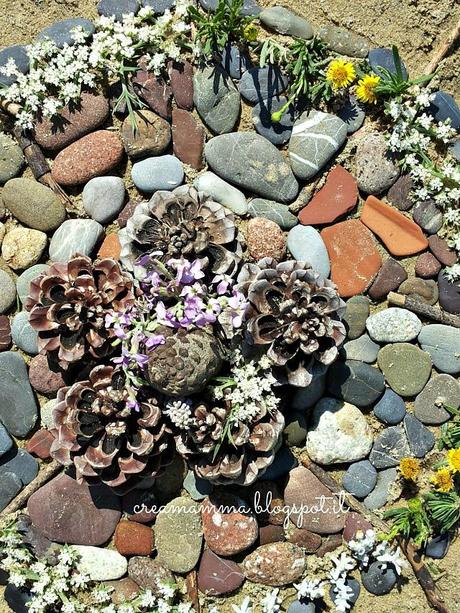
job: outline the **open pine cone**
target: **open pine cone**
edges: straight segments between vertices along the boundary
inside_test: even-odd
[[[160,259],[165,262],[172,258],[176,259],[184,257],[190,260],[201,258],[205,269],[208,265],[214,274],[234,274],[240,259],[241,247],[238,241],[233,214],[226,208],[189,186],[181,186],[172,191],[157,191],[149,202],[139,204],[126,226],[119,234],[120,242],[122,247],[121,260],[130,271],[140,256],[154,252],[162,252]]]
[[[313,270],[308,264],[294,260],[278,263],[270,258],[264,258],[257,263],[244,265],[237,279],[238,284],[237,288],[244,293],[250,304],[246,317],[248,334],[251,342],[256,345],[268,346],[268,354],[275,366],[275,373],[281,383],[288,383],[295,386],[304,387],[310,384],[314,370],[324,369],[338,357],[338,349],[346,337],[346,331],[344,325],[340,320],[346,306],[340,298],[333,283]]]
[[[30,296],[26,299],[25,308],[30,311],[29,322],[38,333],[38,346],[40,351],[46,353],[51,364],[57,363],[63,369],[67,369],[70,364],[86,360],[91,361],[105,357],[113,352],[112,342],[114,337],[114,329],[106,329],[105,316],[113,310],[122,311],[134,301],[132,278],[121,269],[118,263],[111,259],[104,259],[95,264],[86,256],[77,255],[66,263],[56,263],[30,283]]]
[[[143,479],[156,477],[164,466],[172,462],[173,450],[173,438],[164,421],[158,397],[150,388],[140,389],[137,399],[141,410],[134,410],[128,403],[129,398],[123,372],[111,366],[96,366],[89,375],[89,380],[76,383],[70,387],[59,390],[57,398],[58,402],[53,412],[55,439],[51,447],[51,456],[65,465],[75,464],[78,481],[99,479],[119,493],[128,491],[140,483]]]

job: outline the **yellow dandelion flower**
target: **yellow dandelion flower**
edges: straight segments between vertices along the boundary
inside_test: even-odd
[[[447,454],[448,458],[448,464],[451,471],[455,473],[460,471],[460,449],[450,449]]]
[[[249,25],[246,25],[243,31],[244,38],[249,42],[253,42],[257,41],[258,37],[258,29],[255,25],[251,24],[247,24]]]
[[[415,458],[410,457],[406,457],[401,459],[399,467],[401,474],[403,478],[408,480],[415,481],[420,471],[420,465],[419,461]]]
[[[370,74],[365,76],[358,81],[358,85],[356,89],[356,95],[359,100],[366,103],[376,103],[377,99],[377,96],[375,92],[375,89],[380,82],[380,77],[374,74]]]
[[[331,83],[334,90],[340,89],[348,86],[355,80],[356,76],[355,68],[351,62],[347,62],[341,59],[330,61],[326,74],[326,79]]]
[[[447,468],[439,469],[431,479],[431,482],[434,484],[435,488],[442,492],[448,492],[452,490],[453,486],[453,480],[452,476],[450,472]]]

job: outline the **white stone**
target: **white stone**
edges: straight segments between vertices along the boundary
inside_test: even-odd
[[[384,343],[407,342],[416,338],[422,329],[422,322],[415,314],[405,309],[395,307],[391,307],[372,315],[367,318],[366,325],[367,330],[370,336],[374,341]]]
[[[243,215],[247,213],[248,207],[247,201],[243,193],[239,190],[222,179],[212,172],[205,172],[194,180],[194,187],[198,190],[206,193],[217,202],[229,209],[238,215]]]
[[[115,176],[105,176],[92,178],[85,186],[82,193],[82,198],[84,209],[92,219],[102,224],[112,221],[117,215],[123,206],[125,197],[125,188],[123,179]]]
[[[74,545],[73,548],[77,551],[80,556],[79,569],[85,574],[89,576],[92,581],[99,581],[114,580],[120,578],[127,573],[128,563],[126,558],[116,551],[92,546]]]

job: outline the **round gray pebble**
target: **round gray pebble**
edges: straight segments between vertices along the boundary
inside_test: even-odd
[[[182,164],[179,159],[172,155],[165,155],[163,156],[151,157],[135,163],[132,168],[132,178],[134,183],[139,190],[148,193],[152,193],[159,190],[172,190],[179,186],[183,181],[184,177],[184,172]]]
[[[397,581],[397,575],[391,564],[384,568],[384,563],[376,561],[371,564],[365,570],[361,571],[361,578],[363,585],[368,592],[377,595],[383,595],[389,593],[395,585]]]
[[[280,120],[276,122],[272,121],[272,113],[277,112],[287,103],[287,97],[273,97],[268,100],[264,100],[255,105],[252,110],[252,118],[253,124],[257,132],[266,138],[275,145],[282,145],[289,141],[292,131],[294,120],[294,110],[292,106],[285,111]]]
[[[23,304],[30,292],[30,283],[41,274],[41,273],[49,268],[46,264],[36,264],[23,272],[18,278],[16,284],[18,296]]]
[[[29,355],[38,355],[37,333],[31,326],[29,322],[29,313],[25,311],[22,311],[17,313],[13,319],[11,326],[11,331],[12,339],[15,345]]]
[[[401,422],[404,418],[406,414],[406,409],[404,400],[390,388],[387,388],[383,396],[375,406],[373,411],[375,416],[384,423],[388,425],[395,425]]]
[[[350,466],[343,477],[342,483],[344,488],[350,493],[359,498],[365,498],[374,488],[377,481],[377,472],[373,465],[368,460],[364,460],[355,463]]]
[[[123,179],[115,176],[103,176],[91,179],[85,186],[83,190],[82,197],[84,209],[90,217],[101,224],[105,224],[113,220],[118,214],[123,207],[125,196],[125,188]]]

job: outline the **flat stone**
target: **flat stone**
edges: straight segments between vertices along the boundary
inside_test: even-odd
[[[241,15],[246,16],[258,16],[262,10],[261,8],[255,0],[244,0],[243,5],[241,9]],[[215,12],[218,6],[218,0],[199,0],[200,4],[205,11],[210,11]]]
[[[37,355],[30,361],[29,370],[29,379],[32,386],[35,390],[41,394],[48,396],[56,394],[58,390],[66,385],[61,372],[56,372],[51,370],[48,365],[48,361],[45,355]]]
[[[417,458],[423,458],[427,453],[433,449],[435,442],[435,435],[413,415],[408,413],[407,413],[404,419],[404,426],[411,453],[411,454]]]
[[[388,594],[393,588],[396,585],[398,577],[392,565],[388,565],[385,563],[376,561],[371,563],[368,567],[361,571],[361,581],[366,590],[372,594],[380,596],[381,595]]]
[[[79,567],[82,573],[86,575],[93,581],[101,581],[117,579],[121,577],[127,572],[128,562],[126,558],[116,551],[111,550],[104,548],[81,545],[73,545],[74,549],[78,552],[79,557]]]
[[[54,233],[49,246],[49,256],[52,261],[57,262],[66,262],[75,254],[90,255],[103,234],[104,230],[103,226],[94,220],[84,219],[71,219],[65,221]]]
[[[385,75],[378,69],[383,68],[389,71],[391,74],[396,75],[397,72],[392,49],[388,48],[374,48],[369,51],[368,58],[369,63],[374,73],[382,77]],[[401,59],[401,66],[403,78],[407,80],[408,73]]]
[[[203,532],[197,503],[185,497],[180,497],[172,500],[166,506],[164,511],[160,512],[157,518],[155,528],[155,538],[158,555],[158,561],[174,572],[185,573],[193,569],[196,565],[200,556],[203,537]],[[172,507],[177,508],[180,512],[173,513],[168,510]]]
[[[431,324],[423,327],[418,339],[420,345],[424,351],[428,352],[436,369],[444,373],[455,375],[460,373],[460,329],[454,328],[450,326],[439,324]]]
[[[196,476],[193,471],[189,471],[184,481],[183,485],[184,489],[188,492],[193,500],[197,501],[201,501],[205,499],[209,494],[211,494],[214,488],[213,484],[209,481]]]
[[[300,179],[307,180],[315,176],[343,145],[347,136],[347,126],[340,118],[335,115],[313,110],[304,112],[294,124],[289,145],[289,157],[294,174]]]
[[[258,545],[265,545],[271,543],[282,542],[286,541],[284,533],[284,530],[282,526],[274,525],[269,525],[265,526],[261,526],[259,530],[259,538]]]
[[[262,23],[267,27],[281,34],[304,39],[310,39],[313,35],[313,28],[309,22],[286,8],[282,6],[274,6],[265,9],[260,13],[259,18]]]
[[[136,208],[140,202],[133,200],[129,200],[118,216],[117,221],[118,225],[120,229],[126,227],[127,222],[133,214]]]
[[[356,603],[360,594],[361,588],[359,581],[351,577],[347,577],[344,584],[347,589],[347,593],[346,600],[349,605],[352,606]],[[343,600],[338,598],[339,593],[339,589],[335,586],[330,586],[329,594],[333,602],[337,604],[342,604]]]
[[[325,373],[320,374],[314,374],[311,382],[309,386],[305,388],[296,388],[291,401],[293,409],[303,411],[315,405],[324,394],[326,379]]]
[[[351,298],[346,302],[346,310],[343,319],[347,328],[347,339],[355,339],[361,336],[364,332],[366,328],[366,322],[370,312],[370,305],[368,297],[358,295]]]
[[[290,525],[289,530],[288,541],[293,543],[301,547],[308,553],[313,553],[317,551],[322,544],[322,540],[321,536],[303,528],[298,528],[294,526]]]
[[[253,552],[244,559],[242,566],[246,578],[255,583],[272,586],[280,586],[287,585],[296,581],[301,577],[305,569],[306,563],[305,556],[302,549],[290,543],[285,542],[283,543],[273,543],[260,546]]]
[[[38,462],[25,449],[14,447],[0,458],[0,472],[7,472],[15,474],[21,482],[23,487],[32,482],[37,476],[39,468]]]
[[[29,322],[29,313],[25,311],[21,311],[14,316],[11,326],[11,334],[13,342],[19,349],[30,355],[37,355],[39,351],[38,346],[38,336],[36,330],[33,329]]]
[[[135,91],[147,104],[150,108],[161,117],[170,121],[172,112],[172,87],[166,83],[163,77],[158,76],[147,70],[141,69],[135,75],[133,81]]]
[[[337,112],[338,117],[347,124],[347,132],[349,135],[357,131],[363,125],[365,118],[365,111],[363,105],[358,101],[354,95],[350,95]]]
[[[291,602],[288,609],[287,608],[287,613],[317,613],[317,608],[314,602],[304,602],[306,601],[301,602],[297,600]]]
[[[92,132],[104,123],[109,114],[109,103],[105,96],[99,93],[82,92],[78,105],[65,105],[54,117],[37,120],[35,124],[35,140],[38,145],[50,151],[59,151],[87,134]]]
[[[349,30],[331,24],[324,26],[319,30],[318,34],[321,39],[329,45],[332,50],[338,53],[354,57],[365,58],[369,51],[369,43],[365,38],[358,35]]]
[[[315,270],[321,273],[324,277],[328,278],[330,271],[330,266],[328,252],[322,237],[316,229],[311,226],[305,226],[297,225],[290,230],[288,234],[287,243],[288,249],[296,260],[305,262],[310,265]]]
[[[290,447],[303,447],[306,439],[307,431],[306,417],[302,412],[295,412],[288,415],[285,427],[283,431],[283,437],[286,443]]]
[[[24,166],[25,162],[21,147],[8,135],[0,132],[0,184],[2,185],[19,174]],[[4,201],[4,189],[1,196]]]
[[[219,66],[214,66],[195,71],[193,78],[193,83],[194,89],[193,100],[196,108],[202,120],[211,131],[216,134],[224,134],[232,131],[239,117],[241,104],[240,99],[240,95],[227,73]]]
[[[192,110],[193,106],[193,95],[194,91],[193,80],[193,66],[190,62],[186,61],[171,61],[168,65],[168,71],[171,87],[176,104],[179,109]]]
[[[263,474],[264,479],[274,481],[285,476],[294,468],[298,466],[298,462],[297,460],[289,448],[283,445],[276,454],[273,463],[267,468]]]
[[[374,238],[370,231],[357,218],[335,224],[322,230],[321,235],[328,252],[331,264],[331,279],[336,284],[341,297],[348,297],[363,293],[371,283],[380,269],[381,265],[381,257],[377,250]]]
[[[112,581],[104,583],[109,587],[114,589],[111,593],[111,600],[114,605],[123,605],[135,599],[139,594],[141,590],[139,586],[129,577],[126,577],[119,580]]]
[[[28,296],[30,292],[30,283],[36,278],[44,271],[48,270],[48,266],[44,264],[37,264],[24,271],[18,278],[16,284],[17,294],[22,304]]]
[[[408,310],[396,307],[390,307],[372,315],[366,320],[366,327],[369,334],[374,341],[381,343],[392,343],[408,341],[415,339],[418,335],[422,327],[422,323],[419,318],[415,314]]]
[[[16,286],[14,280],[4,271],[0,269],[0,313],[4,313],[10,309],[14,304],[16,300]]]
[[[355,159],[356,167],[356,176],[358,184],[360,190],[367,194],[380,194],[391,187],[395,182],[399,175],[399,167],[393,156],[389,153],[386,140],[383,134],[379,133],[369,133],[358,142]]]
[[[114,537],[114,543],[118,552],[123,555],[141,555],[150,556],[154,547],[154,534],[152,528],[137,522],[128,520],[122,520],[117,526]]]
[[[157,560],[142,556],[133,556],[128,563],[128,575],[141,588],[151,590],[154,594],[159,596],[161,593],[161,585],[164,584],[174,583],[174,576],[170,571]]]
[[[334,396],[359,407],[366,407],[371,405],[382,395],[384,388],[384,378],[380,371],[366,363],[354,360],[350,360],[346,362],[337,361],[328,368],[327,383],[327,389]]]
[[[46,536],[53,541],[64,543],[96,546],[101,545],[110,539],[121,516],[119,499],[110,489],[103,485],[89,486],[85,483],[79,484],[67,474],[62,473],[33,493],[28,502],[27,508],[33,524]]]
[[[410,455],[410,450],[407,438],[404,430],[402,426],[398,425],[396,426],[391,426],[382,431],[376,436],[372,450],[369,459],[376,469],[380,469],[398,466],[401,459]]]
[[[174,154],[185,164],[189,165],[196,170],[201,170],[203,167],[203,154],[206,135],[204,126],[187,110],[179,109],[174,109],[172,116],[172,125],[173,147]]]
[[[8,350],[11,346],[12,339],[11,338],[11,333],[10,322],[8,316],[4,315],[0,315],[0,352]]]
[[[23,74],[28,74],[30,67],[30,60],[25,46],[21,45],[15,45],[2,49],[0,52],[0,67],[5,67],[10,59],[14,60],[17,70]],[[7,76],[0,73],[0,85],[9,86],[17,81],[17,77],[14,75]]]
[[[289,166],[278,149],[262,136],[248,132],[237,132],[239,133],[225,134],[213,138],[205,145],[205,154],[207,162],[216,173],[222,178],[229,181],[239,187],[253,192],[260,196],[282,202],[290,202],[297,196],[299,188],[298,184]]]
[[[314,196],[307,206],[300,211],[299,216],[299,221],[305,225],[311,225],[331,223],[348,213],[356,206],[358,195],[358,190],[356,181],[352,175],[342,166],[338,165],[328,174],[326,184]]]
[[[438,260],[434,255],[428,252],[425,252],[418,256],[415,265],[415,274],[419,277],[421,277],[425,279],[429,279],[433,277],[437,277],[442,267],[441,263]]]
[[[239,80],[245,71],[252,66],[249,56],[245,50],[240,50],[236,44],[227,43],[221,53],[221,65],[230,76],[232,79]]]
[[[379,200],[373,196],[369,196],[366,201],[361,213],[361,221],[381,239],[390,253],[397,256],[405,256],[412,255],[424,250],[428,247],[428,243],[419,226],[389,205]]]
[[[438,536],[431,538],[427,543],[425,547],[424,554],[429,557],[433,559],[440,559],[444,558],[448,550],[450,543],[450,537],[449,533],[445,533]]]
[[[451,415],[444,407],[445,405],[456,410],[460,405],[459,399],[460,386],[454,378],[445,374],[437,376],[430,381],[421,393],[417,396],[414,406],[414,411],[415,415],[422,423],[430,425],[438,425],[443,423],[450,419]]]
[[[407,295],[414,298],[419,301],[433,306],[438,301],[439,295],[438,286],[434,280],[425,280],[413,277],[411,277],[401,284],[398,290],[399,294]]]
[[[346,360],[358,360],[370,364],[374,363],[376,361],[378,352],[380,348],[379,344],[374,343],[367,334],[366,334],[358,338],[345,343],[342,348]]]
[[[34,456],[38,457],[41,459],[45,460],[50,458],[50,454],[51,446],[54,440],[54,436],[46,429],[42,428],[34,433],[27,443],[26,448],[27,452]]]
[[[277,113],[285,106],[288,100],[285,96],[274,96],[266,100],[261,100],[252,108],[252,118],[253,124],[257,132],[275,145],[282,145],[288,142],[291,136],[294,122],[294,109],[292,105],[284,112],[280,120],[274,122],[272,119],[272,113]]]
[[[194,182],[194,186],[198,191],[206,193],[214,200],[229,209],[237,215],[245,215],[248,209],[248,205],[245,197],[242,192],[213,173],[208,171],[196,178]]]
[[[456,263],[457,259],[456,252],[450,248],[446,240],[436,235],[433,235],[428,238],[428,241],[430,250],[443,265],[447,266],[451,266]]]
[[[387,425],[395,425],[400,423],[404,418],[406,414],[406,409],[404,400],[391,389],[387,388],[383,396],[375,406],[373,410],[375,417]]]
[[[56,182],[64,186],[70,186],[84,184],[93,178],[107,174],[119,164],[123,158],[124,150],[121,140],[117,133],[106,130],[99,130],[87,135],[66,147],[56,156],[52,169],[52,176]]]
[[[396,290],[405,279],[407,279],[407,273],[401,264],[392,258],[387,258],[383,264],[368,292],[369,296],[374,300],[380,300],[386,298],[389,292]]]
[[[99,258],[111,258],[118,261],[120,259],[121,251],[121,246],[119,238],[117,233],[111,233],[105,237],[97,253]]]
[[[49,39],[55,43],[61,49],[66,45],[73,46],[75,43],[73,32],[74,28],[82,28],[89,36],[95,32],[95,26],[90,20],[79,17],[75,17],[56,22],[42,30],[36,38],[40,41]]]
[[[153,156],[162,154],[168,147],[171,140],[171,130],[167,121],[151,111],[143,109],[135,113],[134,120],[136,123],[136,131],[133,130],[133,118],[127,117],[124,121],[121,128],[121,136],[126,153],[131,158],[135,159],[148,156]]]
[[[460,109],[453,96],[443,91],[437,91],[433,100],[431,103],[429,111],[433,115],[437,122],[442,122],[449,120],[452,127],[456,130],[460,130]]]
[[[377,479],[377,472],[373,465],[368,460],[364,460],[352,464],[345,473],[342,480],[342,484],[346,491],[359,498],[364,498],[374,489]]]
[[[378,364],[384,375],[387,382],[395,392],[404,397],[416,396],[423,388],[427,382],[430,376],[432,366],[430,354],[406,342],[387,345],[380,350],[378,357]]]
[[[16,526],[21,535],[22,542],[30,546],[33,553],[39,558],[45,555],[50,549],[55,547],[52,542],[39,532],[33,525],[29,517],[24,514],[22,514],[18,516],[17,515]]]
[[[282,74],[278,67],[271,65],[260,67],[253,67],[244,72],[239,83],[239,90],[241,95],[247,102],[254,103],[277,96],[284,92],[288,84],[288,80],[286,76]]]
[[[4,426],[0,423],[0,457],[2,456],[12,448],[13,442],[7,431]]]
[[[121,22],[123,19],[123,15],[132,14],[136,14],[139,9],[139,5],[138,0],[99,0],[97,8],[99,14],[108,17],[114,16],[116,20]]]
[[[164,14],[166,10],[171,9],[174,5],[174,0],[142,0],[142,6],[147,7],[152,7],[155,14],[160,15]]]
[[[152,193],[159,190],[167,190],[171,191],[183,183],[184,177],[184,172],[182,164],[178,158],[172,155],[162,155],[164,156],[150,157],[137,162],[133,165],[131,173],[132,179],[136,187],[141,191],[148,193]]]
[[[415,205],[412,212],[413,220],[425,231],[429,234],[436,234],[441,228],[443,224],[443,215],[440,209],[437,207],[433,201],[426,201],[424,202],[420,202]]]
[[[335,399],[325,397],[318,402],[312,412],[306,443],[306,450],[313,461],[326,465],[355,461],[366,457],[371,448],[373,439],[371,431],[366,419],[359,409],[352,404]]]
[[[249,220],[247,225],[246,234],[246,242],[249,254],[252,259],[257,261],[265,257],[270,257],[275,259],[281,261],[286,252],[286,240],[285,235],[281,229],[275,222],[262,218],[255,217]]]
[[[85,186],[82,193],[83,206],[87,214],[93,219],[101,224],[106,224],[116,218],[124,203],[125,197],[125,188],[123,179],[115,176],[107,176],[103,177],[96,177],[90,180]]]
[[[37,263],[40,259],[47,245],[48,240],[46,234],[40,231],[19,226],[14,226],[5,236],[3,240],[1,253],[3,258],[10,267],[15,270],[23,270]]]
[[[0,510],[1,512],[16,496],[22,489],[22,483],[18,477],[11,472],[0,472]]]
[[[38,413],[36,401],[29,382],[27,368],[23,358],[19,353],[9,351],[0,353],[0,419],[10,434],[23,439],[32,429],[37,421]]]
[[[456,140],[450,145],[449,149],[449,153],[458,161],[460,161],[460,138]]]
[[[414,202],[411,197],[411,193],[413,189],[413,182],[410,175],[401,175],[390,188],[387,195],[388,201],[398,209],[402,211],[407,211],[412,207]]]
[[[391,467],[378,472],[376,485],[374,489],[363,501],[364,506],[371,510],[379,509],[383,507],[388,501],[392,492],[395,487],[395,483],[398,475],[396,467]]]
[[[57,195],[49,188],[34,180],[23,178],[9,180],[4,187],[2,193],[2,198],[5,205],[16,218],[22,223],[34,229],[46,232],[56,229],[65,219],[66,213],[64,206]]]
[[[460,314],[460,281],[451,282],[446,276],[444,269],[438,274],[439,302],[440,306],[449,313]]]
[[[355,540],[356,535],[358,531],[364,534],[368,529],[372,529],[372,525],[364,517],[364,516],[356,512],[351,511],[347,515],[347,517],[343,532],[343,540],[347,543],[352,540]]]
[[[245,578],[238,564],[233,561],[221,558],[209,549],[206,549],[201,556],[197,577],[199,591],[209,596],[218,596],[230,593],[238,589],[243,583]]]
[[[248,212],[251,217],[263,217],[275,222],[284,230],[289,230],[297,224],[297,219],[293,214],[289,212],[288,207],[284,204],[269,200],[260,198],[253,198],[248,204]]]

